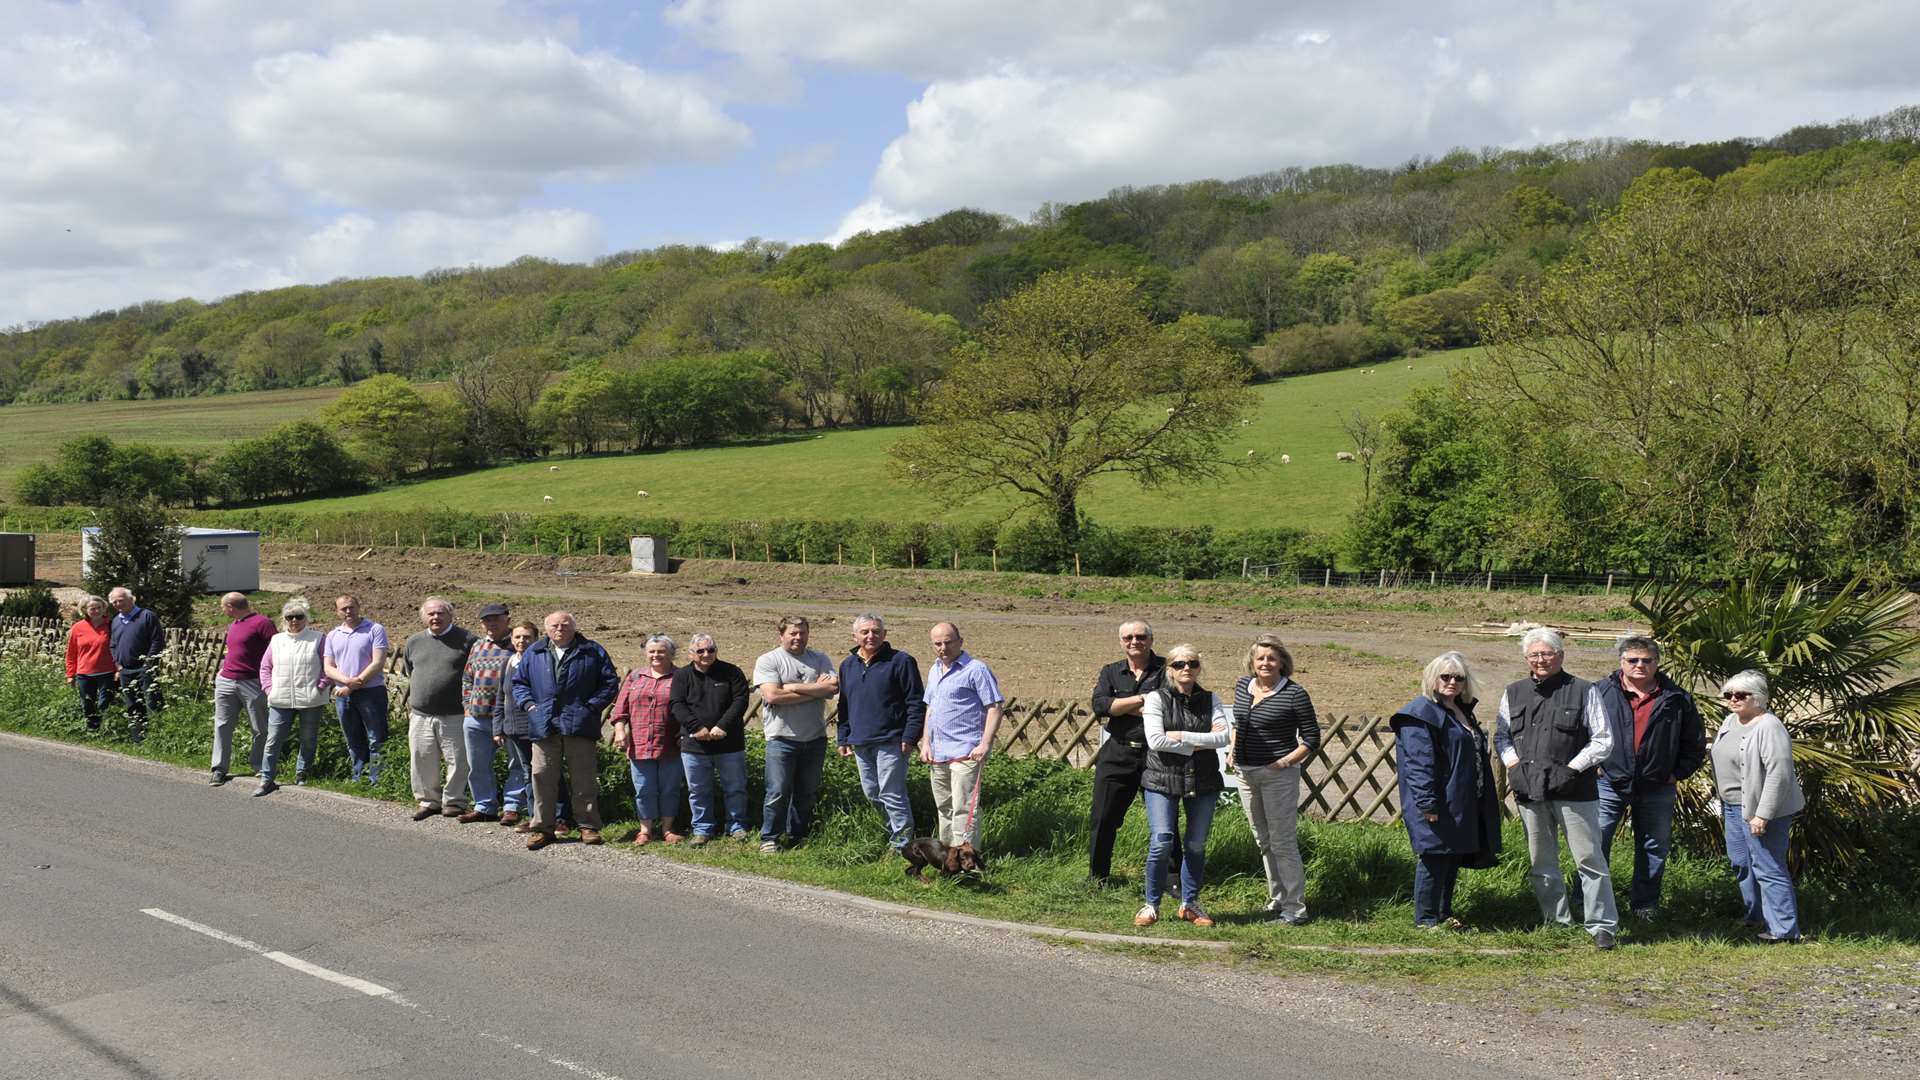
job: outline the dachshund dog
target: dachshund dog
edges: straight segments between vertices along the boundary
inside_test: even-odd
[[[964,873],[977,874],[985,870],[985,861],[970,842],[950,847],[932,838],[915,838],[901,850],[907,862],[906,873],[914,877],[923,877],[926,869],[931,868],[947,877],[957,876]]]

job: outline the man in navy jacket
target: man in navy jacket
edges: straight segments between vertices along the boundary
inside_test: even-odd
[[[854,647],[839,667],[840,703],[837,737],[840,756],[855,758],[864,794],[885,819],[893,849],[902,850],[914,837],[914,824],[907,786],[908,761],[923,732],[925,708],[923,683],[915,658],[888,645],[884,622],[876,613],[858,615],[853,624]]]
[[[1605,704],[1613,730],[1612,749],[1602,763],[1599,781],[1599,817],[1603,849],[1609,854],[1617,829],[1630,811],[1634,832],[1634,868],[1629,893],[1630,908],[1635,916],[1646,920],[1657,916],[1677,797],[1677,785],[1702,767],[1707,753],[1703,722],[1691,697],[1658,670],[1660,647],[1649,637],[1631,634],[1617,641],[1620,668],[1595,684]]]
[[[558,610],[545,618],[546,638],[528,647],[509,684],[515,703],[527,712],[532,752],[534,807],[528,850],[539,850],[555,840],[555,813],[563,761],[583,844],[600,844],[602,821],[598,804],[598,750],[603,712],[615,699],[619,685],[618,673],[603,646],[578,635],[573,614]]]

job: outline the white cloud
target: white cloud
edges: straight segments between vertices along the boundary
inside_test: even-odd
[[[237,48],[258,53],[320,48],[344,37],[358,37],[384,32],[439,34],[457,26],[462,32],[522,36],[536,25],[504,0],[213,0],[174,0],[171,15],[182,43],[207,48]]]
[[[847,213],[826,241],[836,245],[848,238],[862,232],[871,231],[877,232],[913,223],[918,217],[892,208],[879,199],[870,199]]]
[[[1611,134],[1668,141],[1771,134],[1797,123],[1874,113],[1920,98],[1907,44],[1920,38],[1920,6],[1871,3],[1836,14],[1785,2],[1676,8],[1649,0],[1600,8],[1452,2],[1375,6],[1211,4],[1196,21],[1214,34],[1209,42],[1174,55],[1147,22],[1137,22],[1107,58],[1039,34],[1025,50],[1005,42],[1079,5],[1034,3],[1006,13],[1012,27],[963,33],[932,17],[887,16],[866,5],[748,0],[688,0],[675,16],[711,40],[810,61],[845,55],[876,66],[893,56],[905,71],[950,33],[958,55],[1021,57],[934,78],[907,110],[905,131],[882,152],[868,194],[848,220],[919,219],[964,204],[1021,215],[1043,201],[1093,198],[1116,186],[1247,175],[1281,167],[1339,161],[1384,165],[1457,146],[1521,145]],[[874,16],[852,37],[797,25],[803,11],[819,18],[828,8]],[[1099,31],[1065,30],[1069,42],[1091,42]]]
[[[664,162],[717,158],[746,144],[750,133],[689,84],[654,75],[610,55],[581,55],[553,39],[498,42],[385,35],[339,45],[326,54],[302,52],[277,55],[255,63],[257,91],[234,102],[234,123],[241,136],[267,153],[292,183],[320,198],[346,205],[453,208],[476,213],[497,212],[538,191],[545,179],[569,175],[601,179]]]
[[[361,213],[345,214],[306,236],[295,246],[285,273],[294,280],[321,281],[342,277],[418,273],[430,268],[504,264],[525,255],[577,262],[593,258],[605,251],[605,229],[595,216],[574,210],[532,210],[480,218],[425,212],[408,212],[383,223]]]

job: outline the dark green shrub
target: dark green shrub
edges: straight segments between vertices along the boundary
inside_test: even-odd
[[[52,591],[44,585],[37,584],[10,592],[4,599],[0,599],[0,617],[54,619],[60,617],[60,607]]]

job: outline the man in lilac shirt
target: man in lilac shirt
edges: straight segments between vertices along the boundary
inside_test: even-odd
[[[341,623],[328,633],[323,648],[324,671],[332,686],[339,723],[349,751],[352,781],[377,781],[379,752],[388,736],[388,700],[383,671],[390,643],[383,625],[360,616],[358,599],[349,593],[336,598],[336,611]]]
[[[223,613],[231,620],[226,639],[225,656],[214,683],[214,740],[209,784],[217,787],[227,782],[234,730],[241,710],[248,714],[251,735],[249,747],[250,773],[259,774],[267,736],[267,704],[260,678],[261,660],[276,630],[272,620],[251,610],[248,598],[240,592],[228,592],[221,599]]]
[[[981,768],[991,749],[1002,717],[1003,697],[989,668],[962,650],[963,640],[955,624],[944,622],[933,626],[929,636],[935,655],[925,681],[926,720],[919,746],[921,760],[928,764],[938,823],[937,839],[948,847],[977,846],[978,788]]]

